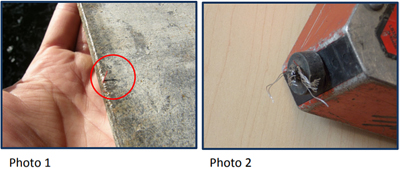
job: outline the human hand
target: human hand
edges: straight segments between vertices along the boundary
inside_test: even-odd
[[[3,147],[113,147],[115,145],[103,100],[93,89],[90,82],[90,72],[93,63],[90,56],[86,38],[83,31],[78,11],[76,4],[58,4],[50,23],[40,48],[38,52],[21,80],[15,84],[3,90]],[[95,72],[92,76],[95,87],[99,89],[97,78]]]

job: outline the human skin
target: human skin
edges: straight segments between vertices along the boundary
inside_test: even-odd
[[[3,90],[3,147],[114,147],[115,145],[103,100],[93,89],[90,82],[90,73],[93,63],[91,59],[87,43],[86,37],[81,26],[81,22],[76,4],[58,4],[51,20],[43,41],[39,50],[22,79],[15,84]],[[100,90],[95,72],[92,76],[94,86]]]

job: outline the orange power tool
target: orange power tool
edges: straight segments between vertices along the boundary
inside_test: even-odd
[[[283,72],[295,102],[301,110],[335,120],[391,138],[397,139],[398,120],[397,115],[397,41],[397,17],[398,13],[397,2],[393,4],[318,4],[315,8],[283,66]]]

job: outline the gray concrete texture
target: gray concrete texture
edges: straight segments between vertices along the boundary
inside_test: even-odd
[[[113,54],[122,55],[132,63],[136,72],[136,83],[131,93],[119,100],[104,100],[117,147],[195,147],[196,129],[196,31],[196,3],[109,3],[103,4],[99,3],[87,4],[78,4],[86,35],[87,34],[91,55],[94,63],[104,55]],[[127,93],[133,85],[134,79],[133,70],[127,61],[120,57],[110,56],[99,61],[95,67],[97,73],[102,95],[111,98],[117,98]],[[101,82],[107,71],[106,82]]]

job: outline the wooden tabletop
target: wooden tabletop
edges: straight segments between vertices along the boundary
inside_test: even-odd
[[[396,147],[396,141],[331,120],[307,113],[298,109],[291,95],[285,80],[281,79],[271,88],[274,104],[268,96],[265,87],[274,81],[282,71],[283,64],[309,17],[315,5],[311,4],[298,4],[294,5],[278,4],[206,4],[204,8],[204,139],[204,148],[314,148],[329,148],[333,147],[348,148],[365,148]]]

